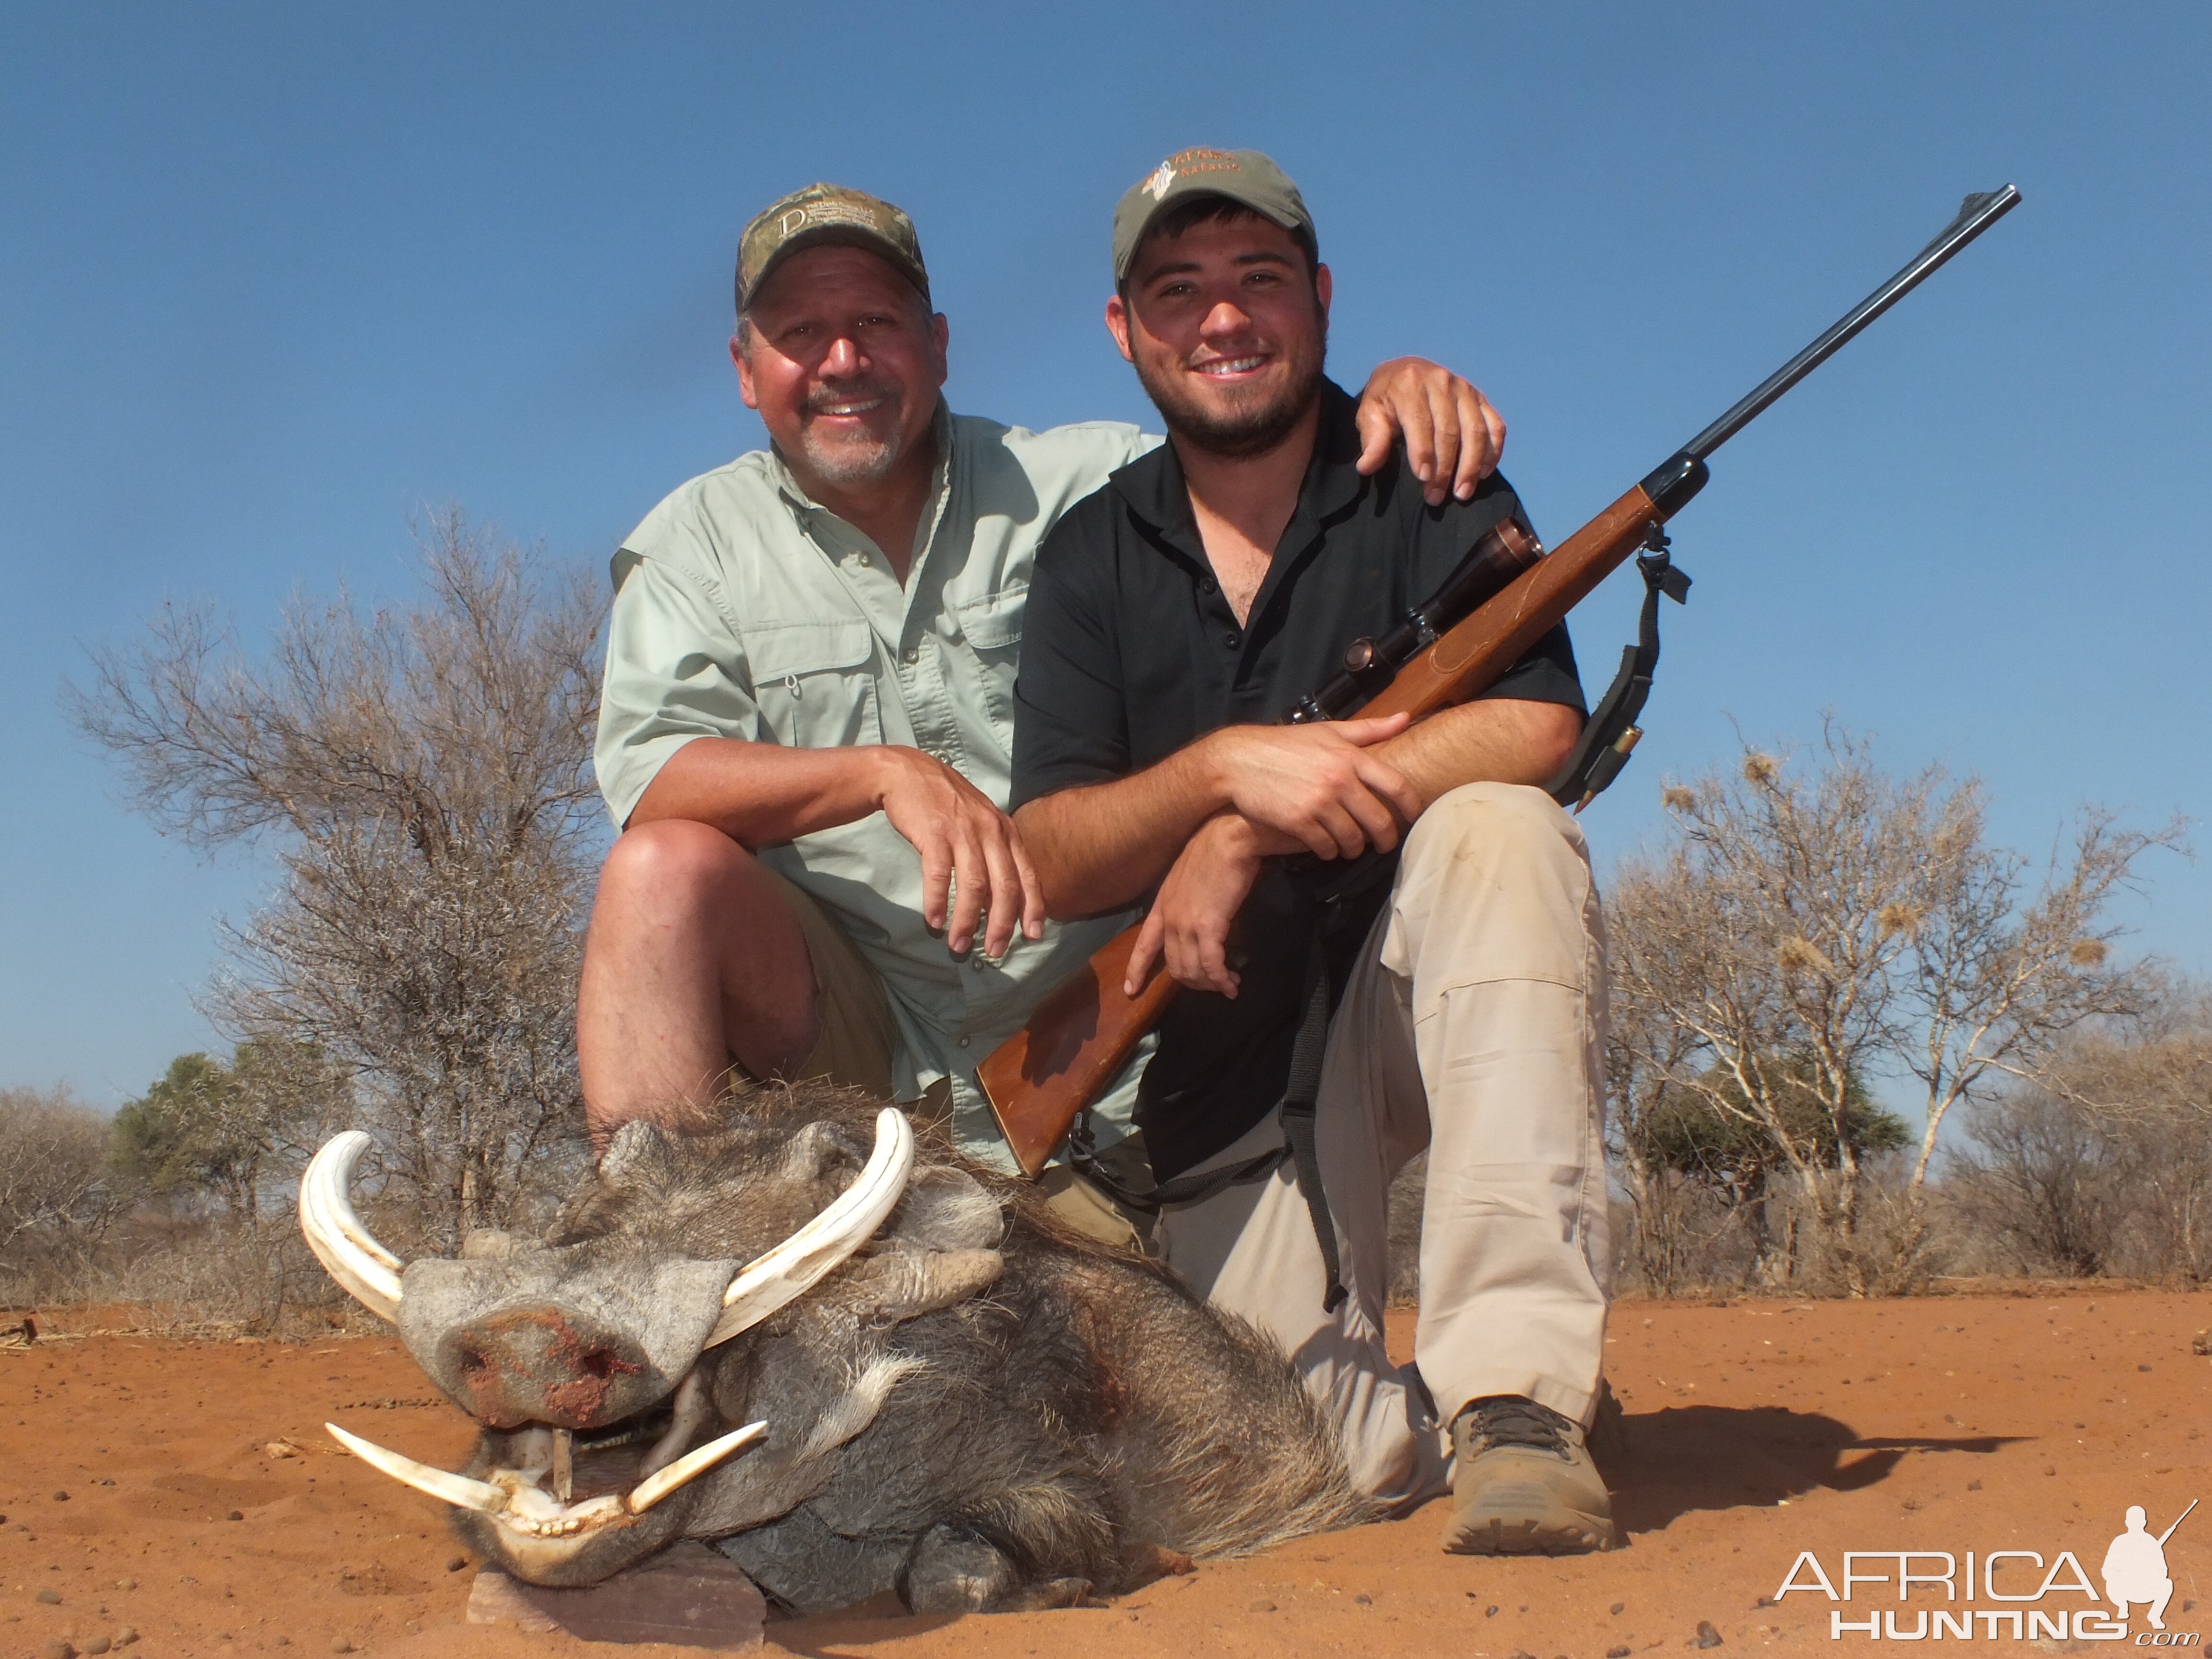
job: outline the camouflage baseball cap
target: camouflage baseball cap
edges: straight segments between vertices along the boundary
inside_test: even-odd
[[[908,216],[896,206],[861,191],[826,183],[815,183],[778,199],[749,222],[740,238],[735,285],[738,310],[744,311],[749,297],[785,258],[805,248],[827,244],[858,246],[882,257],[928,301],[929,285],[915,228]]]
[[[1164,159],[1148,176],[1125,192],[1115,210],[1113,226],[1114,276],[1117,285],[1126,279],[1139,247],[1155,219],[1169,207],[1194,196],[1219,196],[1244,205],[1291,232],[1302,232],[1317,248],[1317,232],[1297,188],[1269,156],[1253,149],[1230,151],[1194,147]]]

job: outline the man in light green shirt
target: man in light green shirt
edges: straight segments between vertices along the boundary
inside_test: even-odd
[[[933,313],[918,240],[904,213],[861,192],[817,184],[770,205],[741,238],[732,353],[744,402],[759,412],[774,445],[689,482],[658,506],[619,549],[596,769],[621,835],[603,870],[587,943],[577,1024],[588,1123],[596,1146],[628,1120],[708,1122],[733,1063],[756,1079],[825,1077],[950,1109],[954,1136],[969,1153],[1011,1166],[973,1066],[1131,916],[1048,924],[1034,872],[1007,817],[1014,674],[1031,561],[1060,514],[1159,441],[1122,423],[1084,423],[1035,434],[945,410],[946,319]],[[1434,366],[1407,358],[1376,369],[1360,406],[1369,471],[1400,441],[1432,499],[1468,494],[1494,465],[1504,427],[1475,389]],[[1124,1127],[1141,1054],[1096,1111],[1109,1141]]]

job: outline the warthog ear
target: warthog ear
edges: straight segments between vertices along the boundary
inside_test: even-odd
[[[781,1159],[781,1173],[789,1179],[811,1182],[838,1164],[863,1163],[868,1148],[854,1142],[829,1121],[815,1121],[801,1128],[787,1140]]]
[[[884,1251],[856,1267],[839,1295],[861,1322],[879,1324],[895,1323],[949,1307],[977,1293],[998,1279],[1005,1265],[1000,1252],[991,1249],[923,1250],[901,1247]]]
[[[935,1166],[918,1170],[910,1179],[899,1207],[891,1219],[890,1237],[896,1243],[933,1251],[989,1249],[1000,1243],[1006,1231],[1001,1205],[974,1178],[955,1168]]]
[[[651,1121],[637,1118],[618,1128],[597,1164],[596,1178],[603,1185],[642,1182],[648,1185],[664,1184],[672,1172],[670,1142],[665,1131]]]

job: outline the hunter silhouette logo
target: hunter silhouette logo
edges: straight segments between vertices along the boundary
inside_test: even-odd
[[[2112,1540],[2100,1569],[2107,1598],[2116,1605],[2119,1620],[2127,1620],[2131,1603],[2144,1603],[2148,1608],[2147,1617],[2154,1632],[2166,1630],[2162,1616],[2174,1589],[2164,1557],[2164,1545],[2197,1504],[2194,1500],[2166,1531],[2154,1537],[2147,1532],[2147,1512],[2141,1505],[2130,1506],[2125,1515],[2126,1530]]]
[[[1816,1593],[1836,1603],[1893,1601],[1905,1607],[1863,1607],[1864,1618],[1850,1618],[1840,1607],[1830,1611],[1830,1639],[1855,1634],[1877,1640],[2128,1641],[2130,1607],[2143,1607],[2148,1627],[2133,1635],[2132,1645],[2155,1648],[2199,1646],[2198,1632],[2168,1632],[2163,1617],[2175,1589],[2164,1547],[2196,1506],[2195,1498],[2162,1533],[2151,1534],[2144,1506],[2132,1505],[2125,1511],[2124,1531],[2112,1540],[2101,1562],[2102,1597],[2075,1552],[2063,1549],[2047,1563],[2041,1552],[2014,1548],[1956,1553],[1928,1548],[1844,1551],[1840,1574],[1832,1576],[1813,1551],[1801,1551],[1771,1598],[1778,1605],[1790,1593]],[[2080,1597],[2089,1605],[2069,1606],[2066,1597]]]
[[[1172,185],[1176,175],[1175,168],[1169,161],[1164,161],[1146,181],[1144,188],[1158,202],[1162,200]]]

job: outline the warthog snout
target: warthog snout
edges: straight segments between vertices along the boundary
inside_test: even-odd
[[[455,1328],[441,1339],[433,1370],[452,1382],[453,1392],[471,1414],[494,1428],[512,1429],[534,1423],[579,1431],[604,1427],[646,1410],[665,1395],[670,1385],[638,1344],[582,1316],[550,1304],[504,1310]]]

